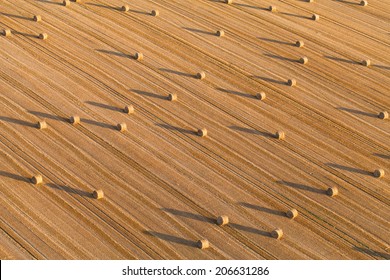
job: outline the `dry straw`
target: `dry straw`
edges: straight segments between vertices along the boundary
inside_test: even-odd
[[[285,138],[285,132],[281,131],[277,131],[275,134],[275,137],[280,140],[284,140]]]
[[[38,121],[37,124],[37,128],[43,130],[41,129],[46,129],[47,128],[47,124],[46,121]]]
[[[368,1],[364,0],[362,0],[360,3],[361,6],[367,6],[368,5]]]
[[[201,128],[203,129],[198,129],[197,134],[202,137],[203,137],[207,136],[207,132],[208,133],[206,128]]]
[[[380,178],[384,177],[385,173],[386,172],[382,169],[376,169],[373,173],[374,177],[379,178]]]
[[[48,39],[48,35],[46,33],[42,33],[40,34],[39,35],[39,39],[44,40]]]
[[[204,239],[200,239],[202,240],[198,240],[197,243],[197,247],[201,249],[204,249],[209,248],[210,245],[208,240]]]
[[[306,57],[302,57],[299,59],[299,63],[303,64],[307,64],[308,62],[308,58]]]
[[[42,17],[39,15],[34,15],[33,19],[35,22],[39,22],[42,21]]]
[[[378,116],[380,119],[388,119],[389,117],[389,113],[386,111],[382,111],[384,112],[380,112]]]
[[[300,40],[299,40],[297,41],[296,41],[295,45],[300,48],[304,46],[304,42]]]
[[[77,116],[71,116],[70,119],[70,123],[74,125],[80,124],[80,117],[76,115]]]
[[[70,5],[70,1],[68,0],[64,0],[63,2],[63,6],[69,6]]]
[[[151,13],[151,15],[156,17],[159,16],[159,11],[157,10],[152,10]]]
[[[327,195],[331,197],[337,196],[338,195],[338,191],[337,187],[329,187],[326,192]]]
[[[277,12],[277,7],[275,6],[269,6],[268,10],[272,12]]]
[[[223,37],[225,34],[224,30],[218,30],[216,33],[217,36],[219,37]]]
[[[41,184],[43,181],[43,180],[42,176],[38,174],[38,175],[33,176],[30,180],[32,184],[33,183],[35,185]]]
[[[127,127],[126,123],[119,123],[118,125],[117,123],[117,128],[120,132],[124,132],[127,131]]]
[[[203,71],[200,72],[196,74],[197,79],[203,80],[206,76],[205,72]]]
[[[129,7],[128,5],[123,5],[120,9],[121,11],[128,12],[130,8]]]
[[[168,98],[169,101],[176,101],[177,99],[177,94],[175,93],[170,93],[167,98]]]
[[[298,215],[298,211],[295,209],[291,209],[286,212],[286,216],[291,219],[293,219],[297,217]]]
[[[276,229],[271,232],[271,236],[276,239],[281,239],[283,235],[283,233],[282,229],[278,228]]]
[[[11,36],[12,32],[10,31],[12,30],[6,29],[2,31],[2,35],[6,37],[7,37]]]
[[[142,53],[138,52],[136,52],[134,56],[135,59],[139,61],[143,60],[144,57]]]
[[[289,79],[287,82],[288,85],[292,87],[295,86],[296,86],[297,83],[295,79]]]
[[[93,193],[93,197],[96,199],[102,199],[104,197],[104,193],[103,190],[94,190]]]
[[[371,61],[368,59],[366,59],[361,62],[362,65],[367,67],[371,65]]]
[[[317,21],[320,19],[320,16],[316,14],[313,14],[311,18],[312,20]]]
[[[131,114],[134,113],[134,107],[131,105],[126,105],[123,110],[123,112],[127,114]]]
[[[266,93],[264,92],[260,92],[256,94],[256,98],[260,100],[265,100],[266,98]]]
[[[225,0],[225,3],[228,4],[232,4],[233,2],[233,0]]]
[[[220,227],[221,226],[225,225],[229,223],[229,219],[228,216],[224,215],[222,215],[217,218],[217,223]]]

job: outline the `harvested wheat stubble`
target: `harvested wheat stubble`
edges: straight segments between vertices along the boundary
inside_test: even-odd
[[[135,59],[139,61],[143,60],[144,57],[143,54],[144,53],[136,52],[134,56]]]
[[[331,197],[337,196],[338,194],[338,188],[336,187],[329,187],[326,192],[327,195]]]
[[[295,79],[289,79],[287,83],[289,86],[296,86],[297,83]]]
[[[176,101],[177,99],[177,94],[173,93],[170,93],[167,98],[168,98],[169,101]]]
[[[296,41],[295,45],[300,48],[304,46],[304,42],[300,40],[299,40],[297,41]]]
[[[39,15],[34,15],[33,19],[35,22],[39,22],[42,21],[42,17]]]
[[[198,129],[197,134],[202,137],[203,137],[207,136],[207,132],[208,133],[206,128],[201,128],[203,129]]]
[[[198,240],[197,243],[197,247],[201,249],[204,249],[209,248],[210,245],[208,240],[204,239],[200,239],[202,240]]]
[[[385,173],[386,172],[382,169],[376,169],[373,173],[374,177],[379,178],[380,178],[384,177]]]
[[[271,232],[271,236],[276,239],[281,239],[283,235],[283,233],[282,229],[278,228],[276,229]]]
[[[386,111],[382,111],[384,112],[380,112],[378,116],[380,119],[388,119],[389,117],[389,113]]]
[[[275,6],[269,6],[268,10],[272,12],[277,12],[277,7]]]
[[[96,199],[100,199],[104,198],[104,194],[103,190],[94,190],[93,193],[93,197]]]
[[[70,5],[70,1],[68,0],[64,0],[63,2],[63,6],[69,6]]]
[[[42,176],[38,174],[38,175],[33,176],[30,180],[32,184],[33,183],[35,185],[41,184],[43,181],[43,180]]]
[[[71,116],[70,119],[70,123],[74,125],[80,124],[80,117],[78,116]]]
[[[129,7],[128,5],[123,5],[120,9],[121,11],[128,12],[130,8]]]
[[[218,217],[217,220],[217,225],[221,225],[219,226],[225,225],[229,223],[229,219],[228,216],[224,215],[222,215]]]
[[[155,16],[159,16],[159,11],[157,10],[152,10],[151,13],[151,15],[157,17]]]
[[[217,36],[219,37],[223,37],[225,34],[224,30],[218,30],[216,33]]]
[[[48,36],[46,33],[43,33],[39,34],[39,39],[44,40],[45,40],[49,37]]]
[[[281,131],[277,131],[275,134],[275,138],[279,139],[280,140],[284,140],[285,138],[285,132]]]
[[[298,215],[298,211],[295,209],[291,209],[286,212],[286,216],[291,219],[293,219],[297,217]]]
[[[316,14],[313,14],[311,18],[313,19],[311,20],[318,21],[320,18],[320,16]]]
[[[12,32],[11,34],[11,30],[7,29],[6,29],[2,31],[2,35],[6,37],[7,37],[11,36]]]
[[[125,132],[127,130],[127,126],[126,123],[121,123],[117,124],[117,129],[121,132]]]
[[[265,100],[266,99],[266,95],[265,92],[261,92],[256,94],[256,98],[260,100]]]
[[[225,0],[225,3],[228,4],[232,4],[233,2],[233,0]]]
[[[134,113],[134,107],[132,105],[129,105],[125,106],[123,110],[126,114],[130,114]]]
[[[371,61],[368,59],[366,59],[361,62],[362,65],[367,67],[371,65]]]
[[[197,79],[200,79],[201,80],[205,78],[206,76],[205,72],[202,71],[202,72],[197,73],[196,75]]]
[[[40,129],[46,129],[47,128],[47,124],[46,121],[38,121],[37,124],[37,128]]]
[[[307,64],[308,62],[308,58],[307,57],[303,57],[299,59],[299,63],[303,64]]]
[[[368,5],[368,1],[364,0],[362,0],[360,3],[361,6],[367,6]]]

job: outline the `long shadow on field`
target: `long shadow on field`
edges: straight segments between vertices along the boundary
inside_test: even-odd
[[[256,37],[261,40],[270,42],[275,43],[287,45],[291,46],[295,46],[295,43],[292,43],[278,40],[272,39],[261,37]]]
[[[369,175],[372,176],[373,174],[373,173],[366,170],[355,168],[347,166],[331,163],[326,163],[326,165],[334,168],[343,170],[351,172],[365,175]]]
[[[187,134],[193,134],[193,135],[197,134],[197,132],[193,130],[185,129],[178,127],[166,124],[163,124],[157,123],[156,126],[160,126],[159,127],[167,129],[176,131]]]
[[[229,90],[221,88],[216,88],[217,90],[227,93],[236,95],[248,98],[256,99],[256,96],[252,95],[253,94],[244,93],[232,90]]]
[[[150,14],[152,13],[143,11],[135,10],[130,9],[129,12],[141,14],[146,15],[152,15]]]
[[[310,192],[322,194],[326,194],[326,191],[324,190],[319,189],[309,186],[301,184],[291,182],[282,180],[278,180],[280,181],[276,181],[276,183],[290,187],[306,191],[310,191]]]
[[[243,206],[249,208],[263,212],[279,216],[286,216],[285,212],[278,210],[276,210],[260,206],[244,202],[239,202],[238,204]]]
[[[117,130],[117,126],[115,125],[108,124],[100,122],[93,120],[82,118],[80,118],[80,121],[83,123],[89,124],[100,127],[114,130]]]
[[[325,55],[324,57],[335,61],[347,63],[352,64],[359,65],[362,63],[351,60],[337,57]]]
[[[95,51],[107,54],[116,56],[120,57],[129,58],[134,58],[134,56],[132,55],[127,54],[119,52],[114,51],[110,51],[101,49],[95,49]]]
[[[217,220],[209,217],[206,217],[201,215],[188,212],[174,209],[168,208],[161,208],[161,210],[172,214],[176,216],[180,216],[182,217],[200,221],[212,224],[215,224]]]
[[[271,54],[265,53],[264,54],[265,56],[281,60],[292,62],[299,62],[299,60],[295,59],[288,58],[281,56]]]
[[[272,237],[271,236],[270,232],[269,232],[255,228],[241,225],[240,224],[232,223],[231,222],[227,225],[237,230],[245,231],[251,233],[257,234],[268,237]]]
[[[0,176],[5,177],[6,177],[16,180],[26,182],[30,182],[30,178],[28,178],[18,175],[4,171],[0,171]]]
[[[50,119],[58,121],[67,122],[69,122],[69,119],[67,118],[54,115],[42,112],[34,111],[29,110],[28,112],[36,116],[43,118]]]
[[[94,6],[102,8],[106,8],[107,9],[120,11],[121,9],[121,7],[113,6],[104,5],[100,4],[92,3],[89,2],[85,4],[89,5]]]
[[[313,19],[309,16],[306,16],[295,14],[284,12],[279,12],[279,14],[280,14],[288,16],[300,18],[307,19]]]
[[[386,253],[378,252],[380,251],[373,250],[366,248],[365,248],[354,246],[353,249],[359,252],[370,255],[370,256],[375,257],[384,258],[382,259],[390,260],[390,254]]]
[[[64,191],[71,194],[75,194],[80,196],[92,198],[93,196],[94,195],[90,192],[85,191],[77,189],[64,185],[60,185],[52,183],[47,183],[46,186],[47,186],[54,189]]]
[[[386,70],[390,70],[390,66],[388,66],[373,64],[375,65],[371,65],[371,67],[374,67]]]
[[[384,159],[390,159],[390,155],[387,155],[378,153],[374,153],[373,155]]]
[[[192,32],[204,34],[209,35],[214,35],[215,37],[216,33],[215,32],[211,32],[198,29],[183,27],[182,28],[184,29]]]
[[[160,71],[166,72],[182,76],[196,78],[196,75],[191,74],[183,72],[173,70],[164,68],[159,68]]]
[[[378,115],[376,114],[366,112],[354,109],[347,108],[343,107],[337,107],[338,110],[340,110],[348,112],[355,114],[362,115],[375,118],[378,118]]]
[[[254,9],[261,10],[268,10],[268,8],[261,7],[257,6],[250,5],[241,3],[233,3],[233,5],[242,7]]]
[[[166,234],[153,231],[143,231],[143,233],[148,235],[162,239],[166,241],[175,243],[191,247],[197,247],[197,243],[194,241],[178,237],[171,235]]]
[[[235,126],[228,126],[228,128],[238,131],[252,134],[259,135],[270,138],[275,138],[275,135],[271,133],[267,132],[263,132],[253,129],[243,127]]]
[[[262,80],[268,82],[278,84],[284,85],[288,85],[288,82],[286,81],[282,81],[266,77],[258,76],[254,75],[250,77],[253,78],[254,78]]]
[[[347,4],[356,5],[360,5],[360,1],[358,2],[354,2],[342,0],[334,0],[332,1],[339,2]],[[355,0],[357,1],[359,0]]]
[[[11,14],[0,12],[0,17],[1,15],[4,16],[14,18],[22,19],[26,20],[33,21],[33,18],[22,16]]]
[[[37,1],[50,4],[61,5],[62,6],[63,5],[62,1],[60,2],[55,2],[47,0],[37,0]]]
[[[168,98],[165,96],[160,95],[153,93],[140,90],[132,89],[130,90],[140,95],[146,96],[159,99],[164,99],[164,100]]]
[[[4,116],[0,116],[0,121],[3,121],[16,124],[25,126],[30,127],[36,127],[36,124],[34,123],[29,122],[18,119],[6,117]]]
[[[25,37],[38,38],[39,38],[39,35],[37,35],[26,33],[13,30],[12,29],[12,34],[16,35],[20,35]]]
[[[85,103],[98,107],[105,109],[114,111],[121,112],[123,111],[123,109],[115,106],[105,104],[92,101],[86,101]]]

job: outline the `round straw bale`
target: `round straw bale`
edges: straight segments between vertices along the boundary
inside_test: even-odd
[[[331,197],[337,196],[338,194],[338,188],[336,187],[329,187],[326,192],[327,195]]]
[[[144,57],[142,53],[138,52],[136,52],[134,56],[135,59],[139,61],[143,60]]]
[[[384,112],[380,112],[378,116],[380,119],[388,119],[389,117],[389,113],[386,111],[382,111]]]
[[[296,41],[295,45],[300,48],[304,46],[304,42],[300,40],[299,40],[297,41]]]
[[[134,107],[132,105],[129,105],[125,106],[123,110],[126,114],[130,114],[134,113]]]
[[[176,101],[177,99],[177,94],[175,93],[170,93],[168,96],[168,100],[171,101]]]
[[[222,215],[218,217],[217,220],[217,224],[221,226],[224,225],[228,224],[229,223],[229,219],[228,216],[224,215]]]
[[[382,169],[376,169],[373,173],[374,177],[379,178],[380,178],[384,177],[385,173],[386,172]]]
[[[70,1],[68,0],[64,0],[63,2],[63,6],[69,6],[70,5]]]
[[[367,67],[371,65],[371,61],[368,59],[366,59],[361,62],[362,65]]]
[[[159,16],[159,11],[157,10],[152,10],[151,13],[151,15],[156,17]]]
[[[306,0],[307,2],[312,3],[315,1],[313,0]]]
[[[33,20],[36,22],[40,22],[42,19],[43,18],[39,15],[34,15]]]
[[[37,124],[38,129],[46,129],[47,128],[47,124],[46,121],[38,121]]]
[[[43,33],[39,34],[39,39],[44,40],[45,40],[49,37],[48,36],[46,33]]]
[[[313,14],[311,18],[312,20],[317,21],[320,19],[320,16],[316,14]]]
[[[266,93],[264,92],[260,92],[256,94],[256,98],[260,100],[262,100],[266,99]]]
[[[198,129],[197,134],[202,137],[208,136],[207,135],[207,129],[205,128],[201,128],[203,129]]]
[[[269,6],[268,10],[272,12],[276,12],[277,11],[277,7],[275,6]]]
[[[70,119],[70,123],[74,125],[80,124],[80,117],[76,115],[77,116],[71,116]]]
[[[283,235],[283,233],[282,229],[278,228],[276,229],[271,232],[271,236],[276,239],[281,239]]]
[[[121,132],[123,132],[127,130],[127,126],[126,123],[121,123],[117,124],[117,129]]]
[[[102,199],[104,197],[104,193],[103,190],[94,190],[93,193],[93,197],[96,199]]]
[[[288,83],[289,86],[296,86],[297,83],[295,79],[289,79],[287,83]]]
[[[219,37],[223,37],[225,34],[224,30],[218,30],[216,33],[217,36]]]
[[[201,71],[202,72],[197,73],[196,77],[198,78],[196,79],[201,79],[201,80],[205,78],[206,76],[205,72]]]
[[[302,57],[299,59],[299,63],[303,64],[307,64],[308,62],[308,58],[306,57]]]
[[[128,12],[130,8],[129,7],[128,5],[123,5],[120,9],[121,11]]]
[[[362,0],[361,2],[360,0],[360,5],[363,6],[367,6],[368,5],[368,1],[364,0]]]
[[[233,2],[233,0],[225,0],[225,3],[228,4],[232,4]]]
[[[295,209],[291,209],[286,212],[286,216],[291,219],[293,219],[297,217],[298,215],[298,211]]]
[[[204,239],[200,239],[202,240],[198,240],[197,243],[197,247],[201,249],[204,249],[209,248],[210,245],[208,240]]]
[[[280,140],[284,140],[285,138],[285,132],[281,131],[277,131],[275,134],[275,137]]]
[[[12,32],[11,34],[11,30],[7,29],[6,29],[2,31],[2,35],[6,37],[7,37],[11,36]]]
[[[72,0],[77,3],[81,3],[83,1],[79,0]]]
[[[41,184],[43,181],[43,180],[42,176],[38,174],[38,175],[33,176],[30,180],[32,184],[33,183],[35,185]]]

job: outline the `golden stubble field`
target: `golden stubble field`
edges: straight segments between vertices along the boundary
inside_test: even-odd
[[[100,1],[91,0],[71,1],[65,6],[61,0],[1,0],[0,5],[0,186],[0,259],[390,259],[390,192],[389,188],[390,128],[386,113],[390,108],[390,1],[371,0],[365,7],[359,1],[235,0],[230,5],[218,0]],[[226,215],[230,223],[221,226],[217,225],[217,216]],[[197,240],[209,241],[209,248],[199,249]],[[104,198],[94,199],[93,190],[103,190]],[[33,184],[31,178],[36,175],[42,175],[41,184]],[[285,214],[294,208],[299,215],[292,219]],[[279,228],[284,235],[278,240],[272,232]]]

